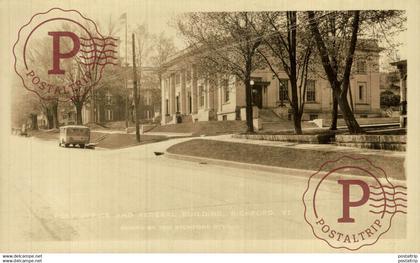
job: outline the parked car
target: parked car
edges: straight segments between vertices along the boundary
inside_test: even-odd
[[[88,127],[80,125],[66,125],[68,126],[64,126],[60,127],[59,146],[62,146],[69,147],[71,144],[74,148],[77,144],[80,148],[85,148],[86,145],[89,144],[90,140],[90,130]]]

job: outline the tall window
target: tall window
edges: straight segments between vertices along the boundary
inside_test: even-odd
[[[180,109],[179,104],[179,95],[177,95],[176,98],[176,112],[179,112],[179,107]]]
[[[229,88],[228,81],[229,80],[225,79],[223,80],[222,81],[222,86],[224,94],[224,102],[229,102],[230,98],[230,92]]]
[[[107,105],[110,105],[112,102],[112,96],[108,90],[105,96],[106,97],[106,101]]]
[[[315,82],[314,80],[307,80],[306,85],[306,101],[309,102],[315,102],[316,100]]]
[[[175,75],[175,85],[179,85],[180,83],[180,75],[181,74],[177,73]]]
[[[282,105],[283,105],[284,102],[288,100],[288,79],[280,79],[279,84],[279,99]]]
[[[357,74],[366,74],[367,69],[366,68],[366,61],[361,59],[358,59],[356,63],[356,70]]]
[[[107,109],[106,112],[106,119],[107,121],[111,121],[113,118],[113,113],[111,109]]]
[[[188,96],[187,94],[188,100],[188,105],[189,113],[192,113],[192,101],[191,92],[188,92]]]
[[[204,89],[202,85],[201,84],[198,88],[200,101],[200,106],[203,107],[204,105],[205,94],[204,93]]]
[[[186,73],[186,82],[190,82],[191,80],[191,70],[186,70],[185,75]]]
[[[165,102],[166,106],[166,115],[169,115],[169,101],[170,100],[166,99],[166,104]]]
[[[144,98],[144,102],[146,106],[151,105],[151,99],[150,94],[147,93]]]
[[[365,102],[366,98],[366,83],[358,83],[358,96],[359,102]]]

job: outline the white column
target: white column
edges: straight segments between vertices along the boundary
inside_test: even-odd
[[[162,119],[163,119],[166,113],[166,99],[165,92],[167,88],[165,84],[165,80],[162,76],[161,81],[161,113]]]
[[[223,95],[224,90],[223,89],[222,84],[223,84],[220,77],[218,77],[217,83],[218,83],[217,87],[218,97],[217,95],[218,103],[218,112],[222,112]]]
[[[180,103],[180,110],[181,114],[186,114],[187,112],[187,100],[186,83],[186,70],[184,69],[182,69],[180,73],[181,74],[180,78],[181,84],[180,82],[181,86],[180,99],[179,97]]]
[[[401,128],[405,128],[407,125],[407,92],[406,79],[406,75],[401,72],[400,89],[400,96],[401,106],[399,107],[403,107],[400,118],[400,126]]]
[[[192,109],[192,113],[197,113],[197,98],[198,94],[197,93],[197,76],[196,67],[193,65],[191,65],[191,92],[192,100],[191,98]]]
[[[170,86],[169,91],[170,89],[169,97],[170,111],[170,115],[174,115],[175,113],[175,96],[176,98],[175,89],[175,81],[174,74],[171,74],[169,80],[169,84]]]
[[[210,80],[206,79],[204,81],[204,85],[205,89],[204,87],[206,93],[205,94],[205,98],[204,109],[209,109],[210,92],[210,88],[209,81]]]

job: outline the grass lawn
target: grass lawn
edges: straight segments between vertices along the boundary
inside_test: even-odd
[[[399,123],[399,117],[378,117],[376,118],[357,118],[357,122],[360,124],[358,125],[380,124],[393,123]],[[341,118],[337,120],[337,125],[340,126],[346,126],[345,120]],[[329,127],[331,123],[331,120],[329,119],[325,119],[325,121],[323,125],[323,127]]]
[[[163,132],[186,133],[191,133],[195,136],[205,135],[209,136],[216,135],[238,133],[245,133],[247,130],[247,126],[245,121],[204,121],[192,123],[193,122],[166,125],[154,127],[151,131],[154,132]],[[263,129],[259,132],[268,133],[275,133],[282,130],[282,133],[289,133],[289,131],[284,131],[289,129],[292,134],[294,127],[292,121],[282,120],[274,123],[263,123]],[[313,128],[317,127],[315,124],[307,122],[303,122],[302,125],[303,128]]]
[[[217,135],[224,134],[237,133],[246,131],[247,127],[245,121],[204,121],[202,122],[194,122],[196,123],[189,122],[183,123],[158,126],[152,129],[151,132],[162,132],[185,133],[191,133],[195,136],[206,135]]]
[[[132,146],[161,141],[167,139],[167,137],[162,136],[144,135],[140,135],[140,142],[136,142],[136,136],[133,134],[109,134],[93,132],[91,133],[95,136],[104,136],[96,145],[98,147],[109,149],[116,149],[128,147]],[[95,142],[92,138],[90,142]]]
[[[329,160],[334,160],[342,157],[345,153],[334,151],[298,149],[294,149],[289,147],[281,147],[269,146],[241,143],[225,142],[213,140],[196,139],[177,144],[169,148],[168,151],[170,153],[200,157],[247,163],[301,169],[314,170],[318,170],[323,163]],[[383,156],[372,154],[354,154],[350,154],[355,157],[363,157],[368,159],[378,166],[385,170],[387,174],[394,178],[405,178],[404,173],[404,158],[395,156]]]
[[[87,126],[93,130],[99,130],[97,131],[106,130],[111,130],[115,131],[116,130],[121,131],[125,131],[126,129],[125,125],[125,121],[116,121],[112,122],[108,122],[99,124],[97,123],[89,123],[84,125]],[[144,131],[146,132],[150,130],[156,126],[157,124],[148,123],[144,123],[140,122],[140,125],[143,126]],[[130,121],[128,123],[128,128],[130,132],[134,132],[135,130],[135,124]]]
[[[203,121],[192,123],[193,122],[165,125],[161,126],[159,125],[149,130],[152,132],[160,132],[183,133],[191,133],[195,136],[205,135],[209,136],[214,135],[238,133],[245,133],[247,130],[246,121]],[[294,134],[294,126],[292,121],[286,120],[280,120],[275,122],[263,122],[263,129],[257,132],[263,134]],[[329,127],[330,120],[325,120],[324,129],[320,128],[311,122],[305,121],[302,122],[303,134],[320,134],[331,133],[325,128]],[[398,118],[358,118],[359,125],[393,123],[398,122]],[[344,119],[338,119],[338,126],[345,126]],[[347,131],[347,129],[341,129],[333,133],[343,133]]]

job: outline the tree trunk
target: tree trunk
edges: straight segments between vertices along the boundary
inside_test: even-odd
[[[288,51],[289,55],[290,67],[289,77],[291,82],[291,103],[293,118],[295,133],[298,134],[302,134],[301,121],[301,115],[299,109],[299,104],[297,79],[297,69],[296,46],[296,11],[288,11],[287,14],[288,36],[287,41],[289,45]]]
[[[132,37],[133,65],[133,93],[134,107],[135,123],[136,137],[136,141],[140,143],[140,137],[139,118],[139,105],[137,85],[137,72],[136,67],[135,48],[135,36],[133,32]]]
[[[102,111],[101,106],[98,102],[93,110],[95,111],[95,107],[96,109],[96,114],[94,114],[94,118],[93,118],[92,122],[97,123],[101,123],[102,119],[101,117],[102,117],[101,115]]]
[[[293,120],[294,124],[295,134],[300,134],[298,135],[302,134],[301,120],[302,116],[301,114],[297,113],[295,114],[293,109]]]
[[[95,123],[95,105],[96,107],[95,98],[94,90],[95,89],[91,88],[90,93],[91,93],[90,104],[90,123]]]
[[[246,91],[246,116],[247,132],[250,133],[254,133],[253,120],[253,115],[252,96],[252,88],[250,82],[250,76],[248,77],[246,77],[244,82]]]
[[[76,123],[77,125],[81,125],[83,124],[82,115],[82,108],[83,104],[79,103],[77,103],[76,105],[75,103],[76,111]]]
[[[349,131],[352,134],[357,134],[362,133],[362,130],[357,121],[352,111],[347,99],[347,94],[339,94],[340,90],[337,90],[335,95],[338,99],[338,103],[342,112],[343,116]]]
[[[347,91],[349,84],[349,79],[356,45],[359,22],[359,11],[354,11],[354,19],[352,25],[352,35],[349,50],[346,56],[346,60],[343,79],[340,82],[337,78],[337,70],[333,70],[335,65],[331,65],[330,55],[320,33],[317,20],[313,11],[307,11],[309,22],[309,24],[311,31],[314,36],[322,62],[326,74],[333,90],[333,102],[335,97],[338,101],[338,105],[339,105],[348,128],[349,132],[353,134],[362,132],[362,131],[355,118],[347,99]]]
[[[51,109],[49,109],[48,112],[47,117],[46,115],[47,119],[47,128],[49,129],[53,129],[54,125],[54,120],[53,115],[51,111]]]
[[[331,123],[330,130],[337,130],[337,126],[338,112],[338,100],[334,94],[334,92],[332,92],[332,98],[333,102],[332,106]]]
[[[58,102],[52,105],[52,109],[50,110],[52,110],[53,122],[53,128],[57,129],[59,127],[58,112]]]
[[[31,126],[32,130],[38,130],[37,115],[38,114],[30,114],[31,120]]]
[[[302,134],[301,121],[302,115],[299,110],[299,101],[297,91],[297,82],[296,78],[291,75],[291,96],[292,94],[291,102],[291,106],[292,110],[295,133],[296,134]]]
[[[302,114],[300,113],[299,108],[299,101],[297,91],[297,83],[296,78],[294,78],[291,74],[291,91],[292,95],[291,102],[291,106],[292,110],[295,133],[296,134],[302,134],[301,121]]]

